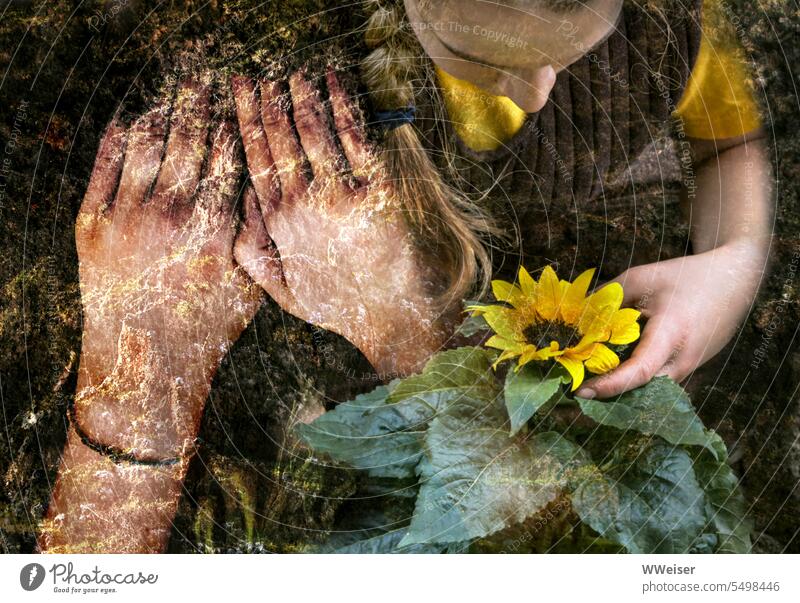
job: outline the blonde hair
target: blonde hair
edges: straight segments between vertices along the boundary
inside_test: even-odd
[[[491,257],[483,240],[490,235],[497,235],[497,231],[489,217],[453,185],[446,182],[424,147],[418,129],[412,124],[405,124],[386,132],[381,148],[382,157],[393,181],[401,206],[408,216],[409,222],[421,236],[421,240],[435,251],[445,278],[445,285],[439,297],[445,305],[472,294],[480,296],[486,292],[491,276]],[[414,105],[420,83],[434,85],[430,63],[407,24],[403,4],[368,0],[367,5],[373,10],[366,24],[365,41],[370,53],[361,61],[361,74],[374,108],[380,112]],[[445,172],[453,166],[449,159],[445,166]],[[444,149],[444,155],[447,159],[451,155]]]

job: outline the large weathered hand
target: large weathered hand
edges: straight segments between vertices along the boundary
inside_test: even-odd
[[[260,81],[260,100],[254,83],[248,78],[237,78],[233,81],[239,121],[254,190],[245,195],[246,224],[235,248],[236,259],[284,309],[305,320],[343,335],[362,350],[380,373],[413,372],[444,340],[431,295],[431,274],[423,267],[409,227],[396,201],[393,186],[365,140],[357,110],[343,90],[334,72],[328,71],[327,82],[333,120],[346,160],[338,149],[320,93],[301,71],[289,78],[290,96],[274,81]]]
[[[84,320],[83,347],[80,370],[84,385],[103,393],[103,383],[123,365],[126,373],[149,357],[145,380],[168,382],[172,389],[208,387],[212,374],[231,342],[237,338],[256,311],[259,298],[250,279],[234,263],[232,250],[237,221],[234,207],[242,172],[235,126],[225,120],[210,131],[209,89],[206,85],[193,80],[180,86],[169,123],[169,137],[165,142],[169,105],[157,107],[140,118],[125,135],[116,122],[109,127],[87,195],[80,212],[76,230]],[[131,415],[114,399],[100,404],[96,395],[90,404],[76,406],[81,423],[101,439],[144,454],[174,455],[179,433],[190,431],[199,418],[200,408],[189,409],[171,401],[158,408],[130,408]],[[131,344],[137,348],[139,358],[120,357]],[[150,424],[163,437],[160,445]]]
[[[83,341],[75,406],[76,427],[70,430],[59,476],[40,540],[41,550],[61,552],[157,552],[165,546],[190,455],[186,453],[196,436],[214,372],[229,347],[257,311],[261,291],[234,262],[232,252],[238,219],[235,204],[243,170],[235,125],[226,120],[212,127],[208,84],[195,80],[180,85],[174,104],[166,102],[147,113],[127,129],[115,120],[107,129],[77,221],[76,232],[84,320]],[[135,459],[118,464],[97,445]]]

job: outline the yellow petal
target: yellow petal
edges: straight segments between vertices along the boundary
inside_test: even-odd
[[[557,314],[560,316],[560,311],[563,304],[564,298],[569,288],[570,284],[569,282],[564,280],[560,280],[559,285],[560,289],[559,294],[559,306]]]
[[[589,298],[587,303],[592,308],[599,310],[604,307],[611,306],[615,311],[619,309],[623,300],[623,288],[619,283],[613,282],[606,285],[599,290],[593,293]]]
[[[537,359],[541,360],[545,360],[562,355],[564,352],[559,349],[559,345],[557,341],[552,341],[549,347],[543,348],[537,351]]]
[[[491,367],[495,368],[502,362],[506,360],[514,358],[520,355],[520,352],[515,350],[507,350],[502,353],[496,360]]]
[[[582,317],[580,330],[586,338],[590,339],[595,342],[599,342],[608,341],[611,334],[610,322],[614,314],[613,306],[608,305],[603,307],[594,316],[590,323]],[[587,314],[585,316],[587,319],[591,316]]]
[[[536,284],[533,278],[524,267],[520,267],[519,272],[519,281],[521,289],[526,298],[534,299],[536,294]]]
[[[518,363],[517,370],[521,369],[525,365],[534,360],[539,360],[539,352],[534,345],[525,345],[526,349],[520,356]]]
[[[617,367],[620,362],[619,358],[616,353],[611,350],[606,346],[602,344],[596,344],[591,357],[585,363],[585,367],[591,372],[597,374],[603,374]]]
[[[550,266],[546,266],[543,271],[538,282],[537,312],[544,320],[555,320],[561,299],[561,289],[558,278],[554,270]]]
[[[585,334],[598,316],[598,310],[585,303],[577,325],[580,332]]]
[[[575,391],[581,384],[584,378],[584,366],[582,362],[571,359],[565,356],[561,356],[556,359],[556,361],[564,366],[572,378],[572,382],[571,391]]]
[[[515,341],[523,341],[524,339],[522,332],[525,326],[521,320],[518,313],[512,309],[500,306],[485,306],[481,311],[483,317],[494,332],[503,338]]]
[[[504,338],[495,334],[487,340],[484,344],[485,347],[508,351],[521,351],[524,346],[522,343]]]
[[[613,344],[620,345],[630,343],[638,339],[640,335],[640,326],[637,321],[641,313],[635,309],[627,308],[623,308],[614,313],[610,321],[611,335],[609,342]]]
[[[573,325],[577,324],[583,309],[587,292],[595,273],[595,269],[589,269],[577,277],[568,287],[561,301],[561,315],[564,321],[568,324]]]
[[[515,285],[502,280],[492,280],[492,288],[495,298],[500,301],[509,303],[516,308],[519,308],[525,305],[525,298],[521,289]]]
[[[584,361],[590,357],[594,350],[595,346],[600,345],[590,337],[584,336],[576,346],[569,348],[565,351],[565,355],[575,360]]]

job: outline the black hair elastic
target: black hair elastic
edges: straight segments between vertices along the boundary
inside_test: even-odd
[[[413,123],[415,119],[416,107],[412,105],[407,107],[375,112],[375,120],[374,124],[385,131],[393,130],[403,125]]]
[[[74,400],[70,399],[68,406],[68,420],[83,444],[99,454],[107,457],[116,464],[121,465],[126,464],[148,466],[174,466],[182,461],[182,457],[173,457],[165,459],[140,459],[131,453],[117,447],[101,443],[96,441],[83,430],[77,420]],[[195,445],[200,441],[196,438]]]

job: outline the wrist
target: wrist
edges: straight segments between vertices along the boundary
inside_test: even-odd
[[[198,366],[184,371],[182,363],[176,362],[154,346],[151,334],[128,327],[122,327],[116,361],[107,377],[82,372],[74,405],[74,420],[79,429],[95,443],[142,460],[168,459],[183,456],[194,444],[213,373]]]
[[[749,238],[740,238],[725,243],[703,254],[713,258],[714,263],[718,265],[720,270],[731,274],[736,280],[752,283],[756,286],[766,268],[770,243]]]
[[[452,333],[455,323],[454,319],[455,313],[437,311],[429,301],[406,304],[403,309],[384,312],[381,324],[370,330],[368,337],[360,348],[383,381],[420,372],[431,356],[444,347]]]

